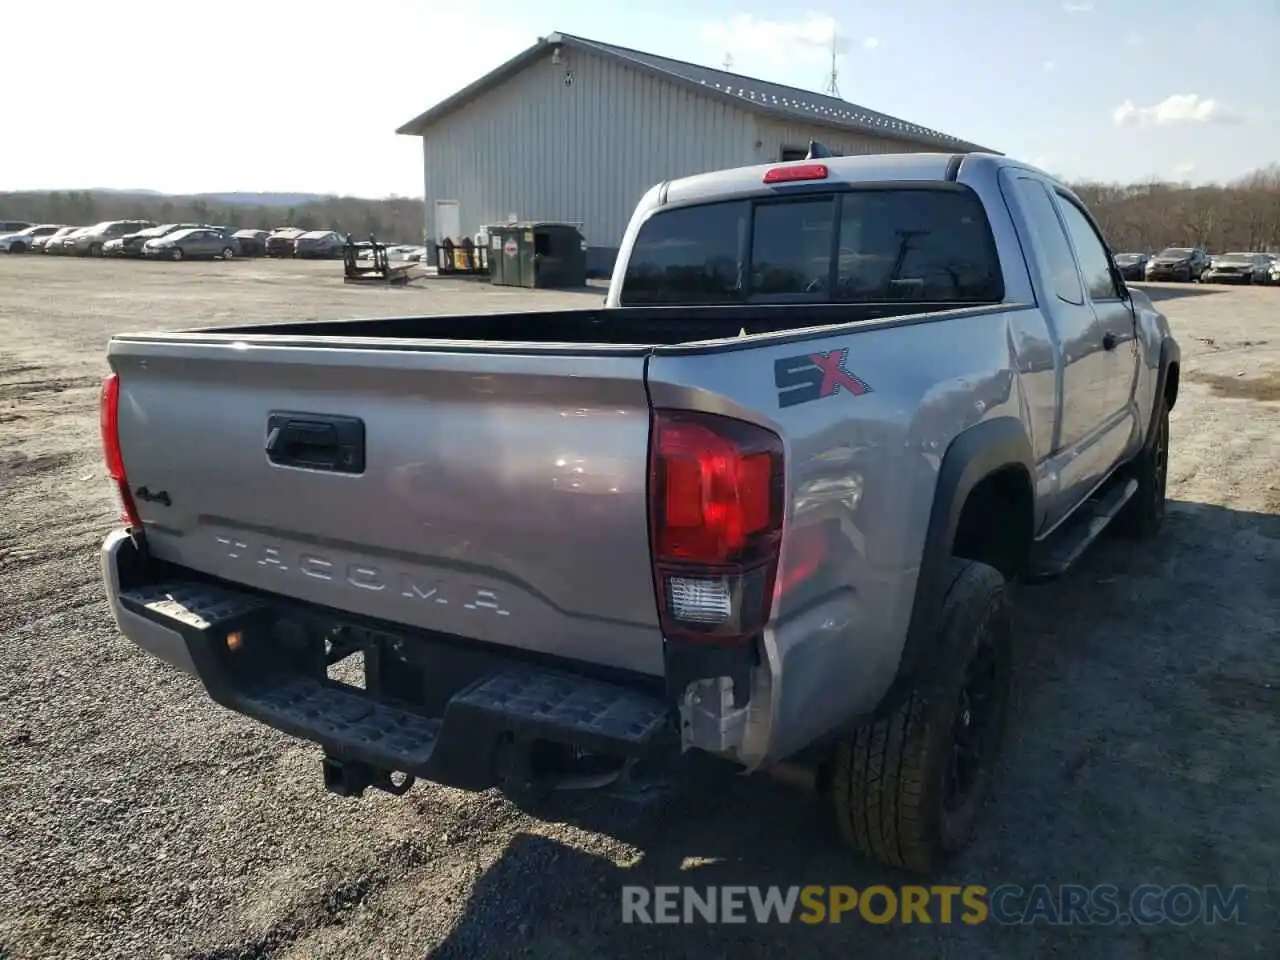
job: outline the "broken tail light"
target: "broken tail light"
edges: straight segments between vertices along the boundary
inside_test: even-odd
[[[762,427],[725,416],[689,411],[655,410],[654,415],[649,489],[651,534],[655,581],[663,634],[669,639],[726,644],[743,643],[760,632],[771,613],[784,513],[784,458],[781,438]]]

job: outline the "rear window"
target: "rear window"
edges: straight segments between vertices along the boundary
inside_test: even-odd
[[[621,298],[624,304],[721,304],[741,301],[742,297],[739,269],[752,206],[744,201],[728,203],[715,203],[674,209],[652,216],[641,229],[628,262]]]
[[[762,302],[873,302],[895,300],[922,302],[1000,302],[1005,294],[992,234],[980,201],[970,190],[951,188],[878,188],[782,200],[772,198],[706,204],[658,212],[640,230],[628,264],[620,300],[624,305]]]

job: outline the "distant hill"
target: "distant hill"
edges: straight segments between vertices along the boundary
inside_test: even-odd
[[[105,188],[88,190],[0,192],[0,218],[84,226],[108,219],[142,218],[160,222],[203,222],[229,226],[234,228],[296,226],[306,229],[334,229],[364,237],[371,234],[390,242],[419,243],[423,235],[423,203],[415,198],[372,199],[283,192],[216,192],[188,195],[169,195],[150,190]]]
[[[32,193],[51,193],[63,194],[84,192],[119,197],[141,197],[152,198],[181,196],[205,200],[209,202],[237,206],[295,206],[335,199],[337,195],[313,193],[257,192],[205,192],[188,195],[173,195],[150,189],[110,188],[89,188],[84,191],[33,191]]]
[[[337,198],[332,195],[305,193],[241,192],[230,192],[228,193],[202,193],[194,196],[211,202],[236,206],[269,207],[274,206],[281,207],[300,206]]]

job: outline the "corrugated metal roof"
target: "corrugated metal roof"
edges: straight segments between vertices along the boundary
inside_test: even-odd
[[[734,101],[745,109],[782,118],[830,126],[840,129],[935,146],[947,150],[994,153],[994,151],[941,132],[826,95],[751,78],[563,33],[552,33],[480,79],[397,129],[397,133],[416,135],[530,65],[555,46],[583,49],[596,55],[624,62],[647,73],[657,74],[680,85],[697,88],[711,96]]]

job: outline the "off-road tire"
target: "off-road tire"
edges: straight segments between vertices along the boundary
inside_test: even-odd
[[[1153,539],[1159,532],[1165,518],[1169,441],[1169,411],[1166,399],[1162,396],[1155,401],[1159,404],[1155,430],[1134,462],[1132,477],[1138,481],[1138,489],[1117,515],[1111,526],[1121,535],[1140,540]]]
[[[926,874],[969,843],[993,776],[1010,699],[1012,656],[1012,627],[1005,580],[996,569],[975,561],[952,559],[939,622],[936,654],[926,672],[893,711],[857,727],[837,745],[830,786],[838,825],[845,841],[860,853],[888,865]],[[975,764],[969,787],[952,803],[949,788],[953,771],[954,737],[964,715],[972,719],[978,712],[966,697],[971,668],[989,665],[992,681],[982,720],[980,760]]]

